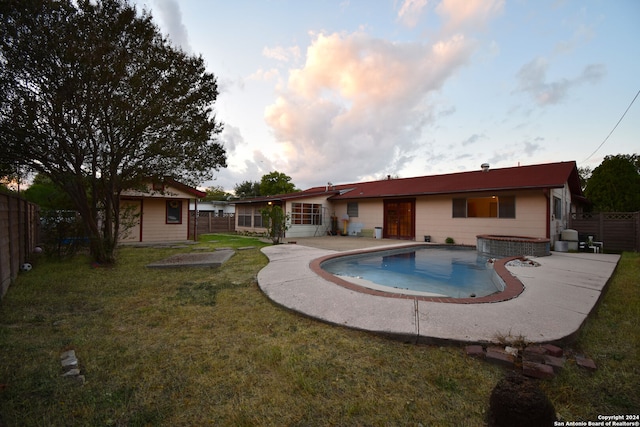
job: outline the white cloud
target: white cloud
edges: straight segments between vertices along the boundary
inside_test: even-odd
[[[157,7],[158,17],[162,22],[174,44],[180,47],[187,52],[192,52],[189,41],[188,32],[182,21],[182,14],[177,0],[154,0],[154,2]]]
[[[489,21],[502,13],[504,9],[505,0],[442,0],[436,8],[436,11],[445,21],[444,27],[451,32],[457,32],[463,30],[474,30],[483,29]]]
[[[262,53],[265,57],[279,61],[284,62],[288,62],[292,60],[300,59],[300,48],[297,46],[287,47],[277,46],[272,48],[268,47],[264,47]]]
[[[248,77],[248,80],[267,81],[277,79],[280,75],[279,69],[272,68],[268,70],[260,69],[255,72]]]
[[[428,101],[429,95],[440,88],[469,58],[475,45],[460,35],[430,45],[417,43],[393,43],[358,32],[350,34],[318,34],[308,49],[304,66],[290,70],[288,80],[274,103],[266,108],[265,117],[282,149],[282,157],[287,159],[286,173],[296,179],[308,182],[352,180],[385,170],[392,174],[397,173],[397,168],[411,161],[412,152],[417,149],[421,132],[426,124],[433,120],[433,106]]]
[[[416,26],[420,18],[422,11],[427,4],[427,0],[404,0],[404,1],[398,13],[398,20],[404,25],[410,28],[412,28]]]
[[[474,30],[483,29],[489,21],[502,13],[504,9],[505,0],[441,0],[435,7],[435,11],[443,20],[443,28],[449,33],[464,32],[468,30]],[[428,5],[428,0],[404,0],[398,12],[397,18],[399,22],[408,27],[412,28],[416,26]]]

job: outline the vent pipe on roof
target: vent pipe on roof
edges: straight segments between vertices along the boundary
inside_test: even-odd
[[[334,186],[333,185],[332,182],[327,182],[326,189],[325,191],[328,192],[330,187]]]
[[[482,171],[484,172],[488,172],[488,171],[490,167],[489,163],[483,163],[481,166]]]

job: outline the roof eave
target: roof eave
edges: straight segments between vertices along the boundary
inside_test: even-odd
[[[551,188],[560,188],[564,187],[564,184],[556,184],[552,185],[530,186],[508,187],[482,188],[483,189],[470,189],[447,191],[418,192],[387,194],[365,195],[355,195],[350,196],[342,195],[336,195],[329,198],[332,200],[367,199],[384,198],[400,198],[426,196],[444,195],[451,194],[477,193],[503,191],[534,190],[541,190]]]

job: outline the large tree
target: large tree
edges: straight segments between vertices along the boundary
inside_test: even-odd
[[[260,193],[264,196],[290,193],[296,191],[295,185],[291,181],[291,177],[281,172],[274,171],[262,176],[260,184]]]
[[[586,184],[585,195],[593,204],[596,210],[606,212],[631,212],[640,211],[640,156],[634,155],[624,155],[606,156],[602,163],[594,169]]]
[[[140,13],[124,0],[3,0],[0,4],[0,141],[4,158],[0,164],[21,164],[46,175],[69,195],[84,221],[90,238],[92,255],[99,262],[113,262],[120,224],[119,194],[125,189],[142,188],[145,182],[161,180],[168,177],[193,185],[212,178],[214,171],[226,166],[225,150],[217,138],[223,127],[216,119],[212,108],[218,94],[215,76],[206,71],[203,57],[190,55],[172,45],[161,33],[148,12]]]
[[[23,193],[25,199],[40,206],[44,210],[74,210],[74,205],[68,194],[61,190],[59,186],[52,182],[48,176],[43,174],[37,174],[34,178],[31,184]]]
[[[244,199],[253,198],[257,197],[261,195],[260,190],[260,182],[244,181],[243,182],[234,186],[234,192],[236,197],[240,199]]]

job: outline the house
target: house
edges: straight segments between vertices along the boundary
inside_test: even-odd
[[[582,192],[576,164],[574,161],[492,169],[486,164],[476,171],[427,176],[336,185],[329,184],[294,193],[236,201],[236,231],[261,232],[265,231],[259,211],[268,204],[281,205],[290,218],[286,238],[326,235],[336,228],[336,220],[340,231],[346,230],[349,235],[373,236],[376,228],[384,238],[403,239],[421,241],[444,242],[449,237],[459,244],[476,245],[476,235],[485,234],[549,238],[552,246],[567,226],[569,213],[580,211],[586,200]]]
[[[197,203],[197,199],[205,197],[206,193],[173,180],[169,179],[161,183],[148,184],[145,191],[135,190],[123,191],[120,198],[121,221],[119,242],[124,243],[140,242],[181,241],[188,240],[191,224],[189,212],[190,202]]]
[[[210,212],[213,216],[217,217],[221,217],[233,215],[235,212],[235,207],[233,202],[223,201],[198,201],[195,199],[190,201],[189,208],[190,211],[206,212]]]

